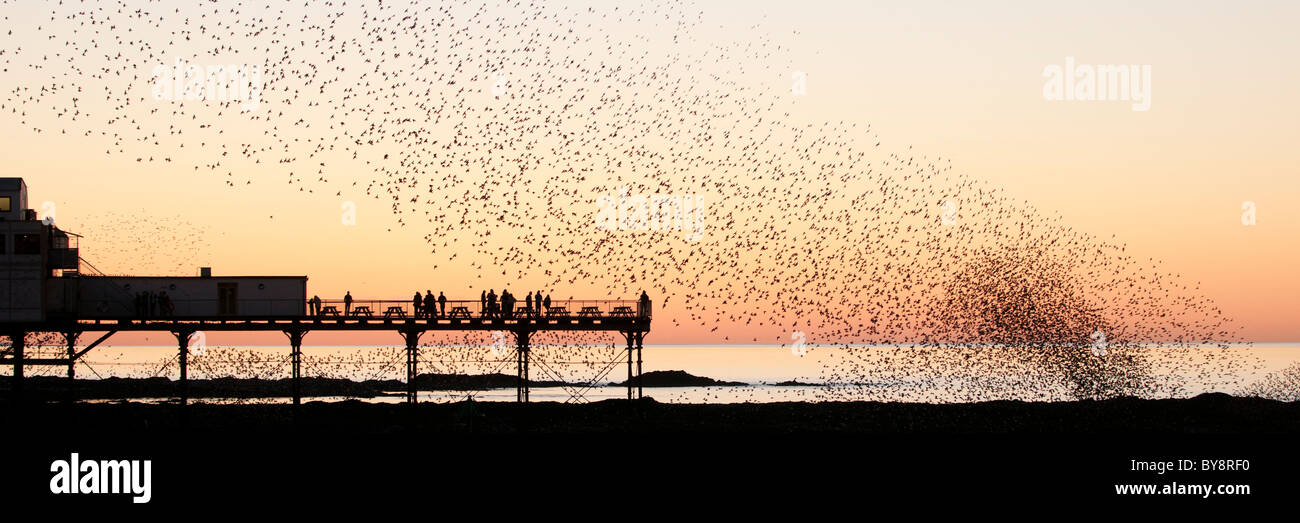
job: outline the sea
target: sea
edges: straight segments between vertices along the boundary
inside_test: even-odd
[[[1010,361],[1001,361],[995,353],[908,346],[646,345],[642,352],[641,370],[645,373],[675,370],[728,384],[642,388],[643,395],[667,403],[744,403],[854,401],[953,403],[1001,400],[1066,401],[1078,398],[1068,381],[1048,377]],[[1300,367],[1300,343],[1251,343],[1222,346],[1144,346],[1150,364],[1140,372],[1148,386],[1136,395],[1148,397],[1188,397],[1210,392],[1294,399],[1297,371]],[[628,378],[626,353],[618,346],[539,347],[531,351],[530,377],[535,381],[565,382],[561,385],[531,386],[530,401],[572,403],[627,398],[628,388],[618,385]],[[401,348],[392,346],[303,346],[302,376],[368,380],[405,380],[405,356]],[[227,377],[273,379],[290,377],[290,355],[286,346],[225,346],[193,348],[189,360],[190,379]],[[79,379],[179,377],[177,349],[163,346],[108,346],[95,348],[79,362],[75,370]],[[516,361],[514,351],[491,346],[437,346],[421,348],[418,373],[515,375]],[[420,402],[517,401],[514,386],[481,390],[419,391]],[[405,402],[401,386],[380,396],[358,398],[338,396],[304,398],[309,401]],[[200,398],[192,401],[215,403],[288,403],[289,397],[264,398]],[[66,367],[28,367],[27,375],[66,376]],[[135,398],[139,401],[168,401],[172,398]],[[1106,353],[1093,355],[1104,361]]]

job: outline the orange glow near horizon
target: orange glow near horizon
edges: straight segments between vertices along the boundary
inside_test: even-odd
[[[1300,84],[1300,69],[1293,67],[1300,47],[1290,23],[1300,17],[1300,4],[1200,6],[1103,2],[1083,12],[1029,2],[995,9],[940,2],[833,3],[815,4],[765,1],[743,5],[701,1],[706,37],[725,42],[746,36],[748,27],[761,23],[790,52],[790,62],[807,75],[807,95],[789,101],[790,129],[825,121],[858,122],[880,136],[879,152],[936,160],[1084,233],[1121,244],[1135,260],[1152,259],[1222,309],[1249,341],[1300,341],[1300,240],[1300,176],[1292,145],[1300,141],[1300,104],[1291,87]],[[114,109],[99,91],[76,103],[88,120],[6,106],[0,131],[1,175],[25,178],[31,208],[54,213],[59,227],[82,235],[81,255],[107,274],[192,274],[205,265],[219,275],[307,275],[309,296],[399,300],[427,289],[454,299],[477,299],[481,290],[544,291],[556,299],[635,299],[635,292],[610,297],[607,282],[576,279],[559,288],[545,286],[561,266],[517,267],[472,253],[493,251],[502,238],[481,238],[473,228],[428,224],[410,206],[367,184],[373,166],[394,163],[401,146],[388,144],[366,159],[328,153],[309,164],[235,160],[214,169],[195,169],[246,142],[272,144],[260,127],[210,108],[212,126],[199,133],[167,137],[165,119],[154,144],[84,130]],[[646,282],[635,266],[606,269],[631,290],[645,283],[657,308],[650,344],[789,343],[788,325],[693,321],[676,296],[708,287],[709,282]],[[1042,98],[1043,67],[1063,63],[1068,56],[1085,63],[1151,64],[1153,83],[1151,110],[1139,112],[1120,102],[1051,102]],[[62,45],[33,39],[36,25],[63,23],[37,5],[11,8],[8,22],[31,21],[32,31],[7,37],[22,43],[23,55],[9,58],[0,89],[40,89],[27,62]],[[578,220],[598,214],[598,184],[567,173],[545,172],[581,190],[571,199],[511,194],[511,187],[485,187],[485,195]],[[399,344],[397,336],[365,333],[312,333],[306,344]],[[693,251],[679,231],[614,231],[632,244],[639,235],[655,235],[685,259]],[[209,334],[210,344],[284,345],[282,334]],[[165,334],[116,334],[113,344],[174,344]],[[700,169],[700,177],[725,176],[728,183],[757,187],[770,182]],[[703,299],[708,308],[769,306],[739,297],[731,303]],[[422,204],[437,207],[466,195],[433,191]],[[329,129],[284,129],[328,145]],[[716,205],[743,206],[704,186],[698,193]],[[782,69],[755,83],[788,85],[791,72]],[[737,261],[755,267],[772,254],[753,251]],[[273,109],[310,117],[320,109],[299,105]],[[490,176],[469,167],[459,174],[471,185]],[[1257,208],[1255,225],[1242,225],[1244,201]],[[615,166],[606,178],[634,177]],[[79,64],[92,69],[100,58],[85,57]],[[348,205],[355,205],[355,225],[347,222]],[[832,342],[809,332],[809,343]],[[147,92],[146,79],[130,86]],[[143,77],[154,63],[140,63]]]

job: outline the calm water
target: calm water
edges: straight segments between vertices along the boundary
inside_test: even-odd
[[[644,348],[643,371],[681,370],[697,376],[747,384],[739,386],[645,388],[645,394],[661,402],[704,403],[854,400],[929,402],[955,402],[1000,399],[1065,400],[1071,397],[1058,386],[1042,383],[1001,364],[944,351],[892,346],[852,348],[810,347],[801,356],[787,347],[746,345],[714,346],[659,345]],[[1262,343],[1221,348],[1162,349],[1152,373],[1160,380],[1180,385],[1152,395],[1158,397],[1182,397],[1210,391],[1240,393],[1265,376],[1300,362],[1300,343]],[[627,397],[625,388],[608,385],[627,379],[626,363],[614,361],[621,355],[616,347],[538,347],[533,350],[532,379],[595,383],[591,386],[533,387],[532,401],[570,401],[576,394],[587,400]],[[404,354],[396,347],[304,346],[303,375],[358,380],[371,379],[404,380]],[[288,378],[290,372],[287,347],[207,347],[191,354],[190,377]],[[174,347],[119,346],[96,348],[76,370],[81,378],[179,376]],[[514,373],[513,353],[480,346],[422,348],[420,373]],[[471,395],[481,401],[515,401],[514,388],[475,391],[420,392],[421,401],[460,401]],[[64,375],[64,368],[40,367],[29,369],[29,375]],[[376,402],[403,402],[400,389],[393,396],[364,399]],[[267,398],[243,402],[286,402],[287,398]],[[775,385],[793,380],[810,386]],[[350,398],[330,397],[316,400],[335,401]]]

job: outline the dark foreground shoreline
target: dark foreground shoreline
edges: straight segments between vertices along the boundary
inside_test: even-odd
[[[53,401],[70,398],[99,400],[176,397],[179,393],[179,382],[166,377],[130,378],[77,379],[72,383],[65,377],[45,376],[24,377],[24,395]],[[273,379],[220,377],[222,378],[188,379],[187,393],[190,398],[261,398],[292,397],[293,381],[287,378]],[[338,378],[304,377],[299,380],[299,392],[302,398],[323,397],[373,398],[384,396],[403,396],[407,386],[405,382],[393,379],[356,381]],[[471,391],[516,388],[518,377],[502,373],[480,374],[428,374],[419,374],[412,383],[417,391]],[[746,386],[746,383],[723,381],[689,374],[682,371],[652,371],[632,380],[632,384],[648,388],[667,387]],[[627,381],[592,385],[549,380],[528,380],[531,388],[562,387],[627,387]],[[12,378],[4,377],[0,381],[0,395],[8,395],[12,387]]]
[[[1073,503],[1071,511],[1125,504],[1164,508],[1253,505],[1291,501],[1300,454],[1295,451],[1295,434],[1300,431],[1300,404],[1211,394],[1188,399],[1032,403],[1005,401],[969,404],[819,403],[685,405],[611,399],[590,404],[531,403],[374,404],[356,401],[291,405],[0,402],[10,453],[0,484],[6,498],[39,507],[87,506],[97,510],[153,511],[251,507],[366,506],[375,501],[422,507],[476,506],[527,514],[530,507],[559,505],[620,510],[648,505],[679,511],[684,507],[766,511],[778,506],[801,512],[812,506],[962,508],[961,500],[1023,509],[1039,504]],[[125,495],[73,496],[50,494],[51,464],[76,454],[80,459],[152,461],[153,501],[142,508]],[[1119,496],[1114,485],[1131,483],[1250,485],[1250,496]],[[1133,461],[1249,460],[1249,471],[1182,471],[1165,475],[1133,470]]]
[[[406,404],[375,404],[353,400],[337,402],[306,401],[303,405],[199,404],[183,405],[134,402],[3,404],[10,420],[19,417],[38,432],[109,431],[115,434],[157,435],[189,432],[253,434],[309,433],[373,435],[391,434],[662,433],[844,433],[848,434],[949,433],[1150,433],[1207,434],[1300,433],[1300,403],[1206,393],[1194,398],[1149,400],[1131,398],[1054,403],[1003,401],[962,404],[929,404],[862,402],[706,404],[664,404],[652,400],[607,400],[588,404],[481,402]]]

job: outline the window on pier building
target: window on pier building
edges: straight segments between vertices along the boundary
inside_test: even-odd
[[[40,254],[40,234],[17,234],[14,238],[14,255],[23,255]]]
[[[0,212],[7,212],[11,211],[11,197],[7,196],[0,196]]]

